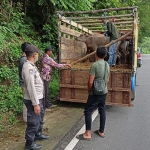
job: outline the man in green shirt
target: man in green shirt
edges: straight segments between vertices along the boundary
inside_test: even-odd
[[[98,110],[100,115],[100,125],[99,130],[97,130],[94,132],[100,136],[100,137],[104,137],[104,131],[106,118],[105,107],[105,103],[108,90],[107,89],[107,84],[109,77],[110,68],[107,62],[104,61],[105,56],[107,55],[107,51],[105,47],[101,46],[97,48],[96,55],[96,59],[97,61],[93,63],[90,69],[90,71],[88,83],[88,92],[89,94],[87,102],[85,108],[84,112],[85,118],[86,129],[85,133],[81,134],[76,136],[77,139],[82,140],[91,140],[91,127],[92,117],[92,113],[96,106],[97,108],[98,106]],[[92,91],[92,90],[94,79],[98,79],[96,78],[101,78],[105,80],[106,86],[105,90],[103,95],[94,95]]]

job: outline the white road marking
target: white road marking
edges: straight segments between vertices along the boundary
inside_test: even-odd
[[[79,131],[70,142],[64,150],[73,150],[73,149],[79,141],[80,140],[76,138],[76,136],[85,132],[85,123],[83,126]],[[98,108],[92,115],[92,123],[94,121],[98,114]]]

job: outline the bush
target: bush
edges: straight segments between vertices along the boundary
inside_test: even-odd
[[[20,47],[22,43],[26,41],[37,46],[40,49],[44,49],[47,45],[51,45],[50,44],[49,42],[41,42],[41,39],[39,33],[34,30],[34,26],[32,25],[32,21],[28,18],[24,19],[24,15],[23,13],[19,11],[14,11],[16,12],[13,12],[11,17],[7,22],[3,21],[0,22],[0,61],[1,59],[0,66],[0,118],[0,130],[4,130],[8,125],[13,125],[17,123],[18,121],[18,116],[22,115],[22,108],[23,100],[22,102],[23,97],[21,89],[19,86],[18,67],[18,62],[19,58],[21,55],[21,49]],[[55,70],[53,79],[50,86],[52,87],[51,90],[51,97],[53,100],[55,96],[58,95],[58,71],[56,71]],[[29,23],[24,23],[27,22]]]

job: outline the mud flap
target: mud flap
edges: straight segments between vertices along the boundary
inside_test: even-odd
[[[136,73],[134,73],[134,76],[132,78],[131,85],[132,83],[131,88],[131,100],[134,100],[135,99],[136,91],[135,89],[136,85]]]

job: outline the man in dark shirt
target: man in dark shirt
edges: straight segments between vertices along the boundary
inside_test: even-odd
[[[118,37],[118,33],[117,29],[114,24],[113,22],[106,20],[107,28],[108,31],[107,32],[108,36],[110,36],[110,41],[116,40]],[[117,43],[115,43],[109,47],[109,55],[108,64],[111,66],[115,66],[116,64],[116,55]]]
[[[25,49],[28,44],[31,44],[27,42],[24,42],[21,46],[22,51],[22,55],[19,60],[18,63],[19,77],[19,84],[22,90],[23,93],[24,83],[24,82],[22,78],[22,68],[25,61],[27,60],[25,52]],[[23,102],[23,120],[26,124],[27,120],[27,110],[25,105]]]

